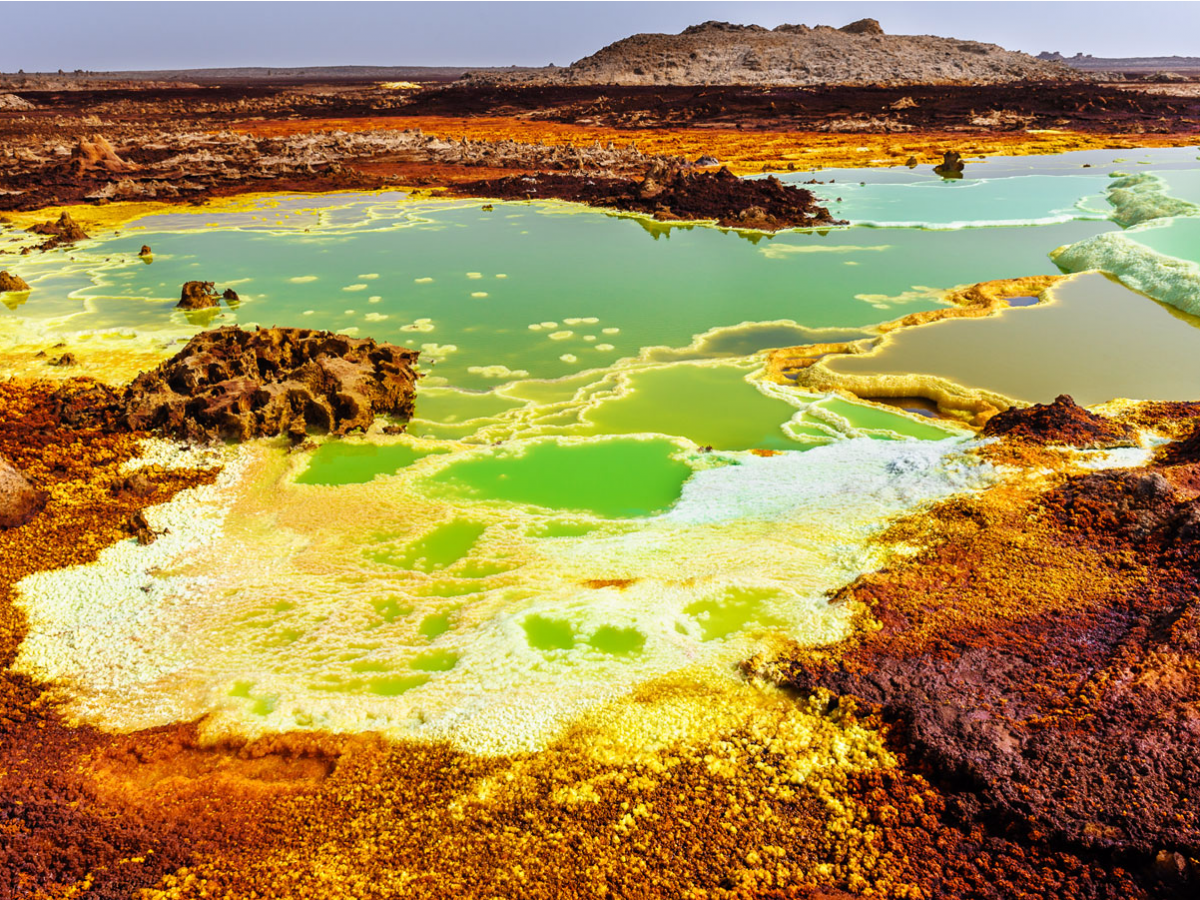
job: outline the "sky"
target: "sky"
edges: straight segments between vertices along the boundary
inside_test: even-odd
[[[887,33],[933,34],[985,41],[1036,54],[1044,49],[1101,56],[1200,55],[1200,3],[1081,0],[1077,2],[1028,2],[869,0],[830,2],[723,0],[716,2],[473,2],[190,2],[35,2],[0,0],[0,31],[4,32],[2,71],[139,70],[248,66],[405,65],[482,66],[568,64],[615,40],[639,32],[678,32],[688,25],[712,19],[771,27],[783,23],[842,25],[865,16],[878,19]]]

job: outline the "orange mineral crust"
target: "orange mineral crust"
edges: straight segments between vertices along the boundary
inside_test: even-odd
[[[317,132],[421,129],[424,133],[449,140],[588,145],[596,141],[623,146],[634,144],[645,154],[694,158],[709,154],[738,174],[820,167],[867,167],[904,165],[913,157],[921,165],[940,163],[944,151],[953,150],[966,157],[1038,155],[1097,149],[1130,150],[1135,148],[1185,146],[1196,143],[1194,134],[1105,134],[1069,131],[1005,131],[870,133],[750,130],[727,128],[617,128],[577,125],[500,116],[472,117],[404,116],[343,119],[274,120],[238,123],[230,129],[257,137],[276,137]]]
[[[128,897],[130,885],[176,866],[188,854],[192,842],[183,823],[126,814],[122,807],[98,802],[78,768],[81,758],[108,739],[94,731],[66,728],[38,685],[10,670],[25,630],[25,618],[14,604],[13,585],[27,574],[92,561],[103,547],[138,534],[138,514],[148,506],[166,501],[181,489],[211,480],[212,473],[146,468],[124,475],[121,465],[136,455],[141,434],[76,427],[71,423],[81,407],[91,405],[97,396],[94,384],[82,379],[60,386],[11,380],[0,384],[0,453],[50,496],[43,510],[27,524],[0,531],[0,794],[0,898],[77,896]]]

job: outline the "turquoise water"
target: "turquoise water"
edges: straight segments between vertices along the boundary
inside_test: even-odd
[[[860,225],[946,229],[1011,225],[1045,225],[1077,220],[1105,221],[1110,213],[1102,193],[1107,184],[1097,175],[1057,175],[1037,174],[1012,178],[996,177],[950,180],[924,178],[905,183],[887,182],[856,183],[848,182],[811,186],[834,215]]]
[[[410,201],[400,194],[295,196],[244,206],[150,217],[105,240],[11,263],[35,288],[25,304],[0,307],[0,325],[11,337],[118,331],[178,342],[207,324],[308,326],[406,344],[423,351],[415,417],[404,434],[370,432],[287,453],[281,441],[244,445],[212,498],[149,511],[164,536],[147,547],[45,576],[22,588],[31,625],[20,669],[89,691],[78,711],[130,729],[192,718],[239,734],[312,728],[428,735],[485,752],[517,752],[541,746],[584,708],[654,677],[707,667],[731,677],[739,663],[781,637],[812,647],[844,638],[851,611],[826,599],[856,575],[888,563],[874,536],[897,515],[995,481],[991,467],[961,453],[962,429],[895,409],[764,381],[765,350],[799,344],[873,340],[872,326],[939,305],[945,289],[985,280],[1059,272],[1049,253],[1060,247],[1138,239],[1184,255],[1195,225],[1181,220],[1124,230],[1107,218],[1113,170],[1153,171],[1181,197],[1193,189],[1194,150],[1115,156],[1099,153],[968,163],[967,178],[951,184],[920,170],[824,170],[819,195],[843,196],[841,213],[866,225],[764,236],[700,226],[676,227],[559,204]],[[1194,328],[1142,296],[1117,286],[1098,303],[1082,278],[1066,303],[951,324],[1003,335],[975,354],[1019,366],[1022,335],[1001,324],[1029,326],[1053,315],[1057,334],[1103,330],[1106,317],[1125,331],[1154,315],[1154,328]],[[236,289],[245,302],[204,323],[173,310],[181,282],[195,278]],[[1040,333],[1030,398],[1056,387],[1092,344],[1076,339],[1069,355]],[[1128,393],[1123,364],[1145,371],[1162,361],[1109,354],[1101,362],[1113,393]],[[133,257],[144,242],[156,252],[151,266]],[[901,335],[954,333],[938,324]],[[98,651],[79,655],[77,638]]]
[[[995,253],[995,234],[981,229],[946,231],[856,228],[747,237],[706,227],[667,230],[656,240],[635,219],[553,206],[498,204],[491,213],[461,203],[407,204],[400,195],[364,198],[333,197],[325,203],[347,203],[362,222],[361,230],[325,223],[326,234],[204,228],[197,218],[222,223],[222,215],[150,217],[131,233],[105,241],[93,249],[73,251],[77,269],[63,273],[60,256],[17,267],[37,289],[30,302],[13,312],[65,331],[117,328],[178,330],[225,324],[291,325],[342,331],[423,348],[428,370],[454,386],[482,389],[523,377],[555,378],[612,364],[654,346],[682,347],[709,328],[785,320],[816,329],[860,327],[888,317],[878,310],[904,303],[904,312],[936,306],[929,289],[1019,274],[1050,273],[1046,250],[1111,228],[1104,222],[1073,221],[1040,228],[1016,228],[1004,235],[1005,253]],[[245,300],[239,309],[193,324],[174,308],[182,282],[198,278],[233,287]],[[144,242],[156,251],[152,266],[132,258]],[[173,233],[159,229],[186,225],[200,230]],[[341,222],[352,212],[335,209]]]

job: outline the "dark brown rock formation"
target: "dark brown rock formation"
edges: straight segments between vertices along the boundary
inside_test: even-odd
[[[225,301],[226,305],[232,308],[240,305],[240,297],[232,288],[226,288],[222,295],[222,299]]]
[[[25,292],[30,290],[30,286],[20,277],[11,274],[6,271],[0,271],[0,293],[11,292]]]
[[[951,179],[959,179],[963,177],[964,165],[960,154],[955,151],[948,150],[943,153],[943,162],[934,167],[934,172],[944,178]]]
[[[149,257],[153,257],[153,252],[149,245],[143,245],[138,255],[143,258]]]
[[[788,228],[839,224],[808,190],[789,186],[772,177],[761,179],[741,179],[724,168],[714,173],[689,171],[657,164],[649,170],[642,180],[559,174],[544,174],[470,183],[451,188],[459,193],[503,199],[558,199],[650,215],[665,221],[716,220],[720,226],[773,231]]]
[[[415,389],[417,352],[367,339],[354,339],[333,333],[293,328],[274,328],[249,332],[231,326],[198,334],[171,360],[137,378],[124,393],[122,418],[129,427],[140,430],[159,429],[171,434],[194,439],[228,438],[239,440],[285,433],[301,440],[309,428],[338,434],[370,426],[378,414],[411,416]]]
[[[181,298],[176,307],[188,310],[197,310],[213,308],[219,306],[220,301],[213,282],[190,281],[183,284],[181,292]]]
[[[1066,445],[1084,448],[1107,448],[1132,445],[1135,441],[1135,431],[1130,426],[1090,412],[1076,404],[1070,396],[1060,395],[1052,404],[1040,404],[1020,409],[1014,408],[997,414],[988,421],[982,432],[984,436],[1001,436],[1041,445]]]
[[[39,249],[45,250],[87,239],[89,237],[73,219],[68,212],[64,211],[56,222],[44,222],[31,227],[27,230],[32,233],[49,236],[50,240],[43,243]]]
[[[32,486],[24,475],[6,460],[0,457],[0,527],[5,529],[25,524],[41,511],[48,497],[47,493]]]

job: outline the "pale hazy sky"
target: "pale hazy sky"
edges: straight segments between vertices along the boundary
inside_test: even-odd
[[[1068,55],[1080,51],[1099,56],[1200,55],[1200,3],[1184,2],[986,2],[982,0],[931,2],[848,0],[841,2],[759,2],[755,0],[712,2],[280,2],[24,2],[1,0],[0,29],[4,37],[0,69],[7,71],[162,69],[231,66],[402,65],[564,65],[630,33],[650,31],[677,32],[689,24],[714,19],[772,27],[783,22],[840,26],[861,17],[876,17],[888,33],[935,34],[980,40],[1027,52],[1058,50]]]

